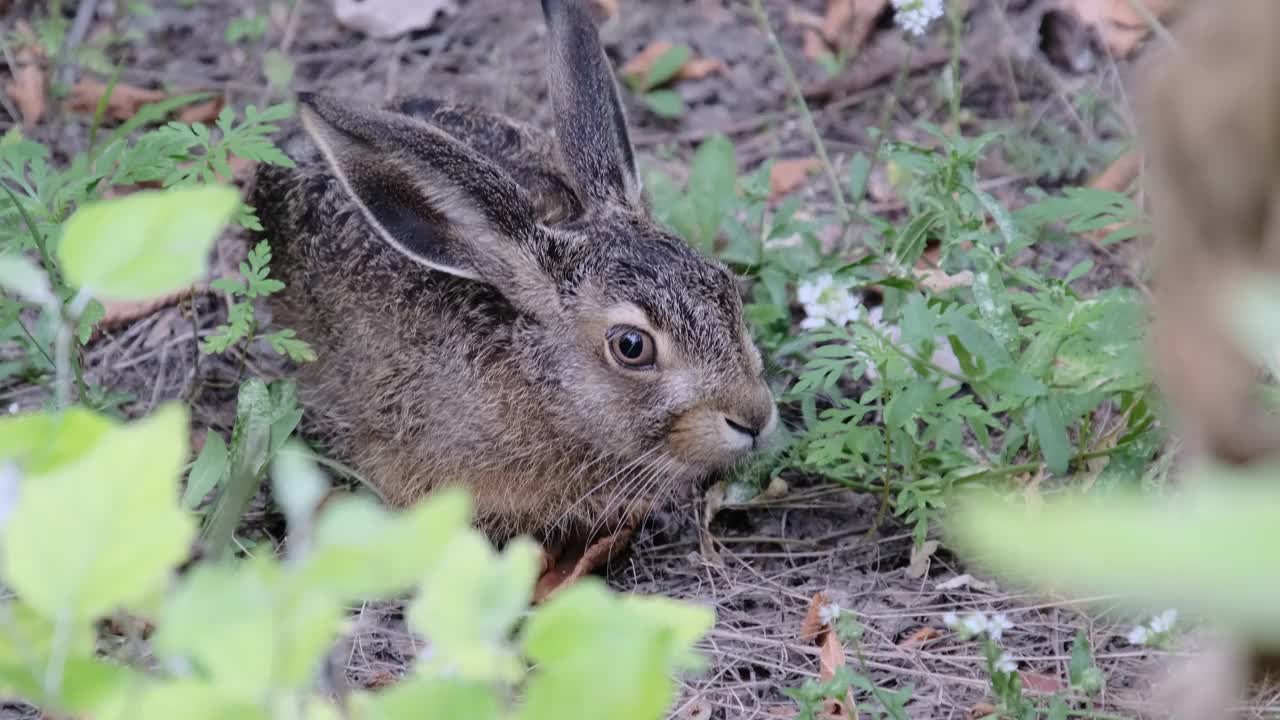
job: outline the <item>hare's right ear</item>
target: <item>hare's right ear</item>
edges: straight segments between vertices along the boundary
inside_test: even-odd
[[[541,0],[548,31],[550,96],[553,106],[558,147],[575,180],[581,197],[587,204],[612,202],[635,208],[642,205],[641,186],[636,169],[633,149],[629,136],[627,120],[610,63],[601,45],[596,27],[580,0]]]
[[[347,104],[311,93],[298,94],[301,122],[346,190],[379,235],[408,258],[434,269],[495,285],[513,304],[540,315],[560,306],[555,284],[538,258],[548,256],[540,246],[556,240],[537,225],[535,210],[525,191],[501,169],[444,132],[412,117]]]

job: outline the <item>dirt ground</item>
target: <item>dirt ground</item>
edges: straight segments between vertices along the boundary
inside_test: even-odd
[[[1105,603],[1057,604],[1001,586],[938,550],[922,575],[910,572],[912,544],[908,530],[889,521],[869,536],[879,500],[795,477],[785,497],[721,509],[706,531],[693,510],[658,515],[646,525],[632,550],[607,570],[614,588],[667,595],[713,606],[719,621],[703,645],[712,668],[685,682],[671,716],[687,719],[793,717],[797,706],[780,691],[818,674],[818,648],[800,641],[798,630],[814,594],[822,590],[866,625],[861,657],[849,661],[888,689],[913,685],[912,718],[967,718],[988,693],[979,646],[921,628],[941,628],[944,611],[1004,611],[1015,625],[1005,640],[1033,685],[1048,692],[1062,686],[1076,630],[1086,631],[1108,684],[1096,711],[1151,718],[1151,682],[1165,655],[1130,645],[1124,638],[1130,626],[1107,613]],[[167,0],[133,25],[146,35],[124,58],[123,82],[144,87],[220,90],[235,107],[272,99],[261,69],[265,49],[284,49],[297,65],[293,88],[382,100],[401,94],[429,94],[490,107],[547,126],[550,121],[543,71],[544,30],[534,1],[464,0],[431,27],[390,42],[371,39],[336,23],[328,0],[302,0],[294,14],[278,17],[261,42],[229,48],[220,30],[251,6],[251,0],[198,3],[189,9]],[[1024,189],[1085,182],[1122,150],[1132,130],[1123,87],[1131,62],[1113,60],[1078,26],[1044,0],[974,0],[961,57],[967,132],[1011,128],[1021,139],[987,161],[982,177],[991,191],[1015,206]],[[622,0],[619,11],[601,31],[610,56],[620,64],[657,39],[689,44],[697,55],[722,59],[728,70],[677,87],[690,109],[679,121],[660,120],[627,94],[635,141],[644,163],[660,162],[673,172],[686,165],[698,141],[717,131],[733,137],[743,172],[768,159],[813,155],[776,61],[746,2],[738,0]],[[809,98],[827,147],[840,167],[853,152],[868,150],[895,75],[905,61],[912,65],[890,128],[896,136],[910,137],[915,119],[945,120],[948,114],[937,71],[951,56],[942,22],[912,51],[887,15],[881,18],[860,55],[833,76],[803,53],[805,17],[822,17],[826,0],[767,0],[771,20]],[[226,314],[221,299],[207,294],[108,331],[87,353],[91,379],[134,394],[128,411],[141,414],[168,398],[190,398],[197,427],[231,428],[237,380],[250,370],[272,377],[284,371],[269,353],[251,353],[244,365],[198,355],[194,344]],[[359,629],[337,662],[353,685],[386,685],[402,672],[417,650],[396,605],[358,607]],[[1124,283],[1139,274],[1140,246],[1108,251],[1082,242],[1043,247],[1041,260],[1067,268],[1086,257],[1095,259],[1101,283]],[[44,123],[31,134],[68,154],[85,141],[89,118],[69,114]],[[282,524],[261,497],[246,519],[246,535],[278,539]],[[38,388],[0,385],[0,407],[38,405]],[[803,191],[811,208],[829,203],[817,182]],[[1273,693],[1255,700],[1257,718],[1280,705]],[[228,243],[218,263],[230,269],[239,258]],[[901,213],[902,207],[886,201],[872,206],[880,213]],[[120,1],[101,0],[97,13],[106,18]]]

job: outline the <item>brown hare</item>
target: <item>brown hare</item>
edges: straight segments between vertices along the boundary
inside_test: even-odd
[[[262,167],[252,195],[275,253],[274,267],[287,285],[275,307],[276,317],[316,347],[320,359],[300,369],[299,390],[330,451],[362,472],[393,506],[409,504],[433,488],[462,483],[473,493],[478,522],[497,539],[528,532],[543,539],[618,525],[693,491],[699,480],[727,468],[768,442],[778,424],[775,402],[746,326],[735,278],[723,265],[700,254],[652,220],[642,191],[615,79],[591,18],[577,0],[542,0],[548,32],[550,96],[556,120],[554,136],[488,112],[425,98],[404,99],[378,109],[310,93],[298,96],[301,126],[284,141],[296,169]]]

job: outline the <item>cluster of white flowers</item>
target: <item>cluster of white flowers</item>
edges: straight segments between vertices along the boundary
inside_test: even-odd
[[[964,635],[975,636],[985,634],[998,643],[1002,638],[1003,632],[1013,628],[1013,624],[1005,613],[999,613],[989,616],[981,612],[972,612],[962,617],[954,612],[946,612],[943,617],[943,622],[950,628],[960,630]]]
[[[841,612],[841,607],[836,603],[830,602],[820,606],[818,610],[819,620],[826,626],[832,626],[839,617]]]
[[[941,17],[944,13],[943,0],[892,0],[892,4],[896,11],[895,22],[905,31],[917,36],[922,35],[931,22]]]
[[[828,322],[841,327],[849,324],[859,317],[861,309],[860,303],[847,286],[838,285],[830,273],[820,275],[807,282],[801,283],[797,289],[797,299],[804,306],[806,317],[801,323],[802,328],[813,329],[821,326]]]
[[[1129,632],[1127,638],[1130,643],[1136,645],[1146,645],[1166,636],[1171,632],[1177,621],[1177,609],[1168,609],[1152,617],[1146,625],[1138,625]]]

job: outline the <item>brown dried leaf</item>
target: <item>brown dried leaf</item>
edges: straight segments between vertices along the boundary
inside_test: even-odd
[[[11,81],[5,85],[5,93],[10,97],[21,112],[24,126],[33,127],[39,122],[47,107],[45,91],[45,72],[42,66],[43,52],[28,24],[20,20],[16,25],[16,34],[29,41],[18,49],[15,55],[16,67],[13,71]]]
[[[978,702],[970,709],[969,716],[970,720],[979,720],[982,718],[986,718],[995,716],[997,712],[997,708],[992,704],[985,702]]]
[[[974,275],[972,271],[965,270],[949,276],[945,271],[935,268],[916,268],[914,272],[921,286],[935,293],[939,293],[955,288],[972,286],[974,279]]]
[[[638,526],[634,516],[614,532],[597,538],[589,544],[578,542],[571,542],[559,547],[545,548],[542,561],[542,573],[536,582],[532,603],[540,603],[559,589],[573,583],[609,562],[627,548]]]
[[[774,162],[770,172],[770,199],[774,199],[791,192],[800,187],[812,173],[817,172],[823,165],[817,157],[807,157],[781,160]]]
[[[1130,53],[1151,33],[1151,28],[1144,16],[1130,3],[1142,2],[1154,18],[1162,20],[1169,18],[1184,4],[1182,0],[1060,0],[1060,5],[1077,16],[1083,23],[1095,27],[1100,37],[1112,54],[1122,58]]]
[[[676,76],[676,80],[699,80],[714,74],[726,73],[729,67],[719,58],[703,57],[701,58],[692,58],[682,66]]]
[[[909,565],[905,573],[908,578],[917,579],[924,577],[928,573],[933,553],[939,548],[939,542],[935,540],[928,540],[920,547],[912,546]]]
[[[830,0],[824,20],[822,31],[829,43],[849,54],[856,53],[863,45],[875,26],[876,20],[889,4],[889,0]]]
[[[225,100],[221,95],[209,101],[188,106],[181,111],[178,120],[191,125],[198,122],[207,124],[215,122],[219,114],[225,106]]]
[[[930,626],[922,626],[898,643],[898,646],[902,648],[912,648],[923,644],[928,641],[941,637],[944,633],[937,628]]]
[[[162,101],[168,96],[162,91],[145,89],[118,83],[113,89],[105,113],[106,117],[116,120],[126,120],[134,116],[145,105]],[[72,86],[68,100],[68,109],[78,112],[94,113],[107,88],[107,84],[98,80],[84,79]]]
[[[1047,695],[1051,695],[1067,688],[1056,675],[1051,675],[1031,672],[1019,671],[1020,676],[1024,687],[1038,693],[1042,693]]]
[[[620,72],[625,77],[635,80],[646,78],[654,63],[673,47],[672,43],[662,40],[653,42],[623,65]],[[728,66],[719,58],[697,57],[691,55],[674,76],[674,80],[695,80],[704,78],[712,74],[726,72]]]
[[[811,28],[805,28],[803,35],[803,51],[806,57],[816,62],[825,55],[829,55],[831,51],[825,40],[823,39],[819,30]]]
[[[827,632],[820,649],[820,680],[824,682],[833,678],[837,668],[846,664],[844,649],[836,633]]]
[[[800,626],[799,636],[802,641],[809,642],[820,645],[824,642],[825,636],[828,632],[828,627],[821,621],[820,610],[823,606],[830,604],[830,596],[825,592],[818,592],[813,597],[809,608]]]

